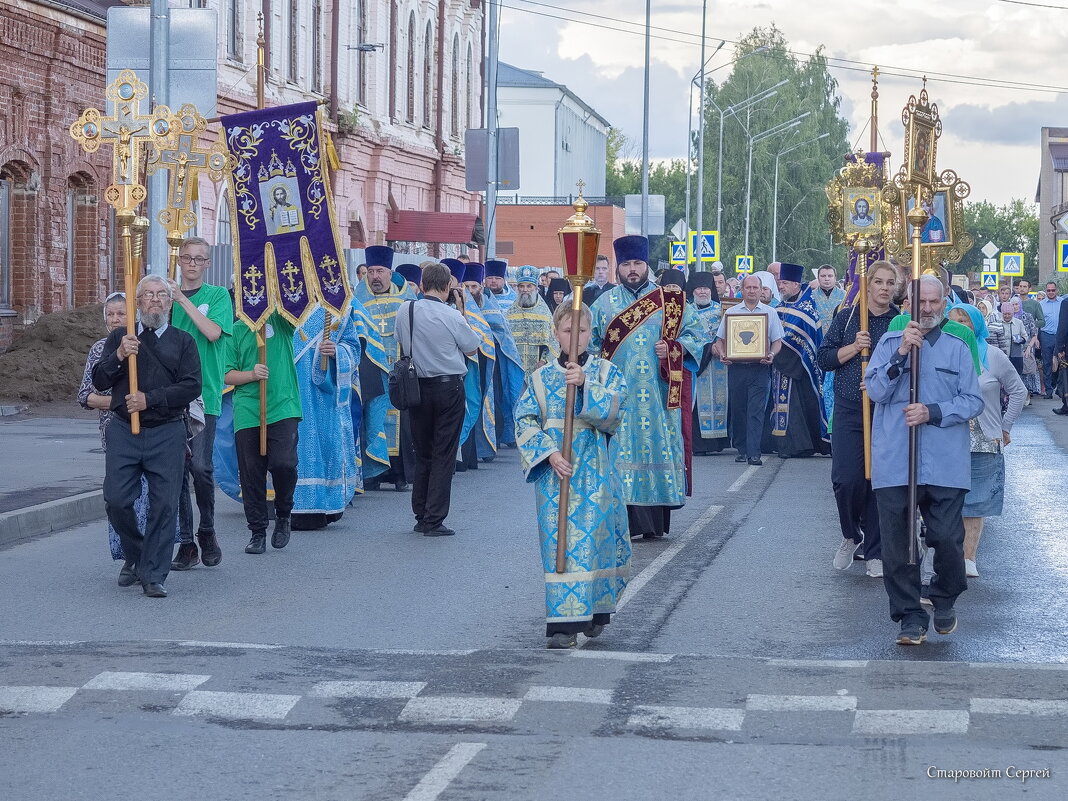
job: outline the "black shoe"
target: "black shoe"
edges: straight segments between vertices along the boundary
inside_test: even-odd
[[[1047,393],[1043,395],[1043,398],[1047,400],[1052,400],[1053,398],[1053,394],[1051,393]]]
[[[412,529],[413,533],[425,533],[426,527],[424,523],[420,521],[417,521]]]
[[[423,535],[429,537],[451,536],[455,534],[455,531],[441,524],[440,524],[435,527],[428,529],[424,528]]]
[[[285,548],[289,542],[291,533],[291,520],[289,516],[279,516],[275,524],[272,534],[271,543],[273,548],[278,549]]]
[[[926,628],[917,624],[903,625],[896,641],[896,645],[917,646],[922,644],[926,639]]]
[[[933,624],[937,633],[941,635],[949,635],[957,628],[957,619],[953,607],[943,610],[935,610],[933,616]]]
[[[265,533],[254,533],[245,548],[245,552],[248,554],[261,554],[265,553],[266,547],[265,543],[266,535]]]
[[[1068,415],[1068,405],[1067,405],[1055,410],[1054,408],[1053,413],[1059,415]]]
[[[119,587],[131,587],[139,581],[136,571],[132,563],[127,561],[121,569],[117,581]]]
[[[760,466],[763,464],[761,458],[750,458],[747,460],[749,465],[754,466]]]
[[[178,551],[171,563],[171,569],[178,571],[188,570],[200,563],[200,560],[197,547],[193,542],[180,544]]]
[[[210,567],[217,566],[221,561],[222,557],[222,553],[214,531],[199,531],[196,536],[201,552],[201,559],[204,565]]]
[[[736,456],[735,461],[737,463],[744,463],[747,461],[747,457],[742,454],[740,454]]]
[[[593,624],[591,623],[583,633],[588,638],[595,638],[599,636],[605,628],[603,624]]]
[[[155,582],[147,582],[143,584],[143,592],[145,596],[153,598],[163,598],[167,597],[167,593],[163,585],[163,584]]]
[[[405,481],[402,480],[395,483],[394,490],[397,492],[410,492],[410,485]]]

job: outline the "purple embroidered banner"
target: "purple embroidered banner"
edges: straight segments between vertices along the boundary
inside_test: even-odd
[[[223,138],[236,163],[229,177],[231,221],[233,229],[235,311],[250,326],[258,330],[274,308],[298,327],[319,302],[337,317],[346,314],[352,297],[336,227],[328,174],[324,163],[317,103],[310,102],[223,116]]]

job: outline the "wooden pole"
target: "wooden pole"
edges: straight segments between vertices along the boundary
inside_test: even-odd
[[[859,238],[853,247],[857,254],[857,273],[859,280],[859,310],[860,330],[865,333],[869,332],[868,290],[867,281],[867,255],[870,249],[870,244],[865,238]],[[863,434],[865,478],[870,481],[871,477],[871,441],[872,421],[869,397],[866,388],[862,393],[862,428]],[[862,376],[866,373],[870,351],[869,347],[861,350],[861,358]]]
[[[909,426],[908,488],[908,509],[909,537],[908,564],[913,565],[917,564],[918,548],[918,523],[917,519],[918,489],[919,426]],[[907,221],[912,227],[912,286],[910,312],[911,320],[918,322],[920,301],[920,276],[921,240],[922,230],[928,219],[928,213],[921,207],[922,189],[917,185],[914,208],[907,213]],[[920,347],[913,347],[910,356],[910,404],[919,403]]]
[[[133,210],[122,210],[115,217],[119,226],[124,258],[124,288],[126,297],[127,333],[137,333],[136,313],[136,301],[135,297],[137,281],[134,274],[134,263],[132,243],[132,226],[134,219]],[[138,391],[137,372],[137,354],[130,354],[127,358],[127,368],[129,384],[129,391],[132,395]],[[131,432],[135,435],[140,434],[140,423],[139,412],[131,412],[130,417]]]
[[[324,343],[330,340],[331,334],[331,312],[324,310],[323,341]],[[320,370],[324,372],[328,369],[329,358],[323,354],[320,358]]]
[[[257,46],[257,108],[262,109],[265,105],[265,48],[266,44],[263,30],[264,18],[262,12],[258,16],[259,28],[256,42]],[[260,451],[261,456],[267,456],[267,381],[262,379],[259,383],[259,399],[260,417],[259,421]],[[257,339],[259,363],[267,364],[266,341],[262,328],[256,332]]]
[[[566,572],[566,565],[570,477],[565,477],[560,480],[556,558],[556,573],[561,574]],[[572,293],[570,346],[567,361],[578,363],[579,336],[581,325],[582,293],[580,284],[572,282]],[[570,465],[572,457],[574,418],[574,408],[578,389],[570,384],[566,386],[564,428],[561,455]],[[579,263],[582,263],[580,252]]]

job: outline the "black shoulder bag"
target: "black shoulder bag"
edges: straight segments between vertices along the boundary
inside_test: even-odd
[[[419,381],[412,358],[412,352],[414,341],[414,307],[415,301],[409,301],[409,346],[407,355],[403,353],[393,366],[388,377],[388,396],[391,403],[396,409],[403,411],[419,404],[421,400]]]

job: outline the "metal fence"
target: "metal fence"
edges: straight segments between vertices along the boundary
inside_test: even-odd
[[[577,195],[555,196],[539,196],[497,195],[497,205],[572,205],[577,198]],[[590,206],[612,206],[625,207],[625,196],[587,196],[583,197]]]

